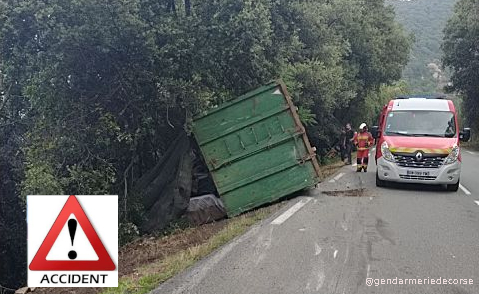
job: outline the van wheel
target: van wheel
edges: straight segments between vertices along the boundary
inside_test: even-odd
[[[459,186],[459,179],[458,182],[454,184],[447,184],[447,191],[456,192],[458,190]]]
[[[376,186],[379,187],[386,187],[386,181],[380,179],[376,170]]]

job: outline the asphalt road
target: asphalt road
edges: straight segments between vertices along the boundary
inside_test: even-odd
[[[375,188],[375,165],[371,164],[367,173],[356,173],[353,166],[346,166],[331,178],[322,183],[308,195],[292,199],[286,207],[268,219],[255,226],[244,235],[235,239],[189,269],[161,285],[152,293],[220,293],[224,294],[301,293],[442,293],[450,294],[478,293],[479,215],[478,196],[479,158],[477,153],[463,152],[462,188],[457,192],[448,192],[439,187],[416,185],[394,185],[387,188]],[[366,279],[371,279],[372,285],[366,285]]]

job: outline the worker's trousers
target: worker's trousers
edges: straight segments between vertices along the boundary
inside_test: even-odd
[[[369,155],[369,148],[364,149],[358,148],[357,155],[357,171],[359,172],[363,170],[363,168],[366,173],[367,171]]]

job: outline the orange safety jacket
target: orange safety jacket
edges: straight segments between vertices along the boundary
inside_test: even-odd
[[[374,142],[374,139],[370,132],[369,132],[365,131],[367,132],[356,133],[358,132],[355,133],[354,138],[354,143],[359,151],[368,150],[370,146],[372,146]]]

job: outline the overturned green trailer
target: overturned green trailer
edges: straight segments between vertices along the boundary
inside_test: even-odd
[[[253,208],[314,185],[320,181],[320,169],[314,151],[309,142],[294,105],[283,83],[279,81],[261,87],[195,117],[193,132],[215,184],[229,216],[233,216]]]

